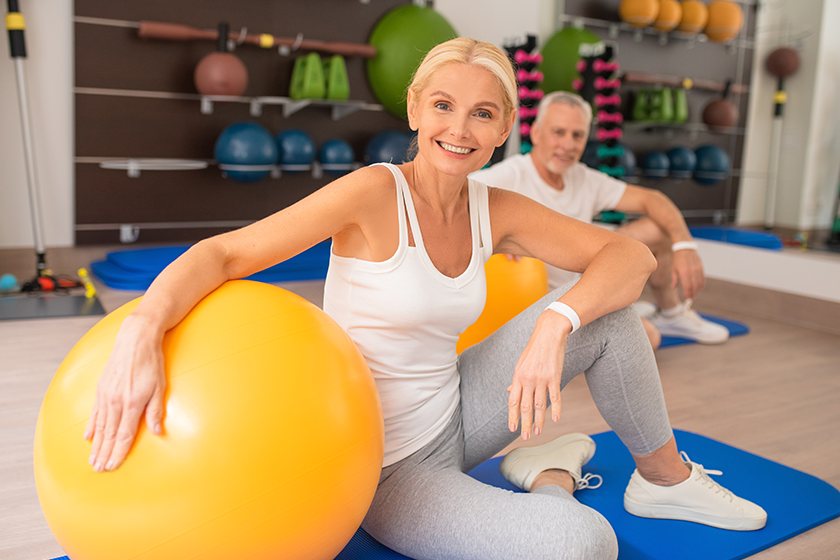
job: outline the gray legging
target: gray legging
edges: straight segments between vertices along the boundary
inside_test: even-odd
[[[362,527],[375,538],[392,549],[417,560],[606,559],[616,559],[618,552],[615,536],[607,521],[596,511],[579,503],[561,487],[544,487],[531,494],[516,493],[482,484],[464,473],[498,453],[519,435],[509,432],[506,388],[510,385],[515,366],[541,312],[566,289],[568,285],[546,296],[479,344],[464,351],[459,360],[461,403],[451,421],[436,439],[412,455],[383,469],[378,490]],[[634,455],[649,454],[664,445],[672,436],[654,356],[637,313],[630,307],[602,317],[571,335],[567,343],[561,388],[583,371],[593,398],[601,414]]]

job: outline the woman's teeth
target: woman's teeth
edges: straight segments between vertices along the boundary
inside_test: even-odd
[[[463,148],[455,146],[442,142],[438,142],[441,147],[446,150],[455,153],[464,155],[468,154],[473,150],[469,148]]]

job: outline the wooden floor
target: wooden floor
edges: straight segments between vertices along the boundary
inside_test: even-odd
[[[715,347],[694,345],[658,351],[661,377],[674,427],[702,434],[809,473],[840,487],[840,336],[706,306],[699,309],[747,323],[753,332]],[[96,322],[97,318],[70,318],[4,322],[0,321],[0,557],[4,560],[41,560],[64,555],[47,526],[39,506],[32,473],[32,444],[39,405],[55,370],[75,342]],[[752,557],[760,560],[819,559],[840,558],[840,518]],[[571,431],[594,433],[608,429],[591,401],[582,377],[568,386],[562,396],[561,421],[540,438]],[[101,290],[100,297],[108,312],[139,294]],[[320,304],[321,283],[288,284],[289,288]],[[726,470],[726,466],[703,460],[707,467]]]

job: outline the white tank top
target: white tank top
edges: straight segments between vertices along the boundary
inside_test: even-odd
[[[456,345],[460,334],[476,321],[483,309],[486,295],[484,264],[493,251],[490,227],[487,186],[474,180],[469,179],[469,208],[472,243],[472,257],[466,270],[456,278],[448,277],[436,269],[425,250],[409,187],[401,171],[391,164],[383,164],[393,173],[396,182],[399,223],[399,245],[394,255],[382,263],[338,256],[331,252],[324,294],[324,310],[343,327],[364,356],[374,376],[382,404],[385,427],[384,467],[410,455],[431,441],[442,431],[454,412],[460,400]],[[409,246],[406,213],[416,246]]]

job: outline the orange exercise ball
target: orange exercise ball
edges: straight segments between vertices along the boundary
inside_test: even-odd
[[[243,280],[228,282],[202,300],[183,321],[167,333],[162,344],[167,381],[163,436],[154,436],[143,422],[125,463],[113,472],[94,473],[88,462],[91,444],[82,437],[94,400],[97,382],[112,348],[121,321],[139,303],[135,299],[102,319],[71,350],[49,386],[38,417],[34,446],[34,475],[42,510],[57,541],[72,560],[170,560],[291,559],[332,559],[345,547],[363,520],[377,487],[383,458],[383,421],[378,395],[368,366],[350,338],[329,316],[305,299],[273,285]]]
[[[458,353],[484,339],[547,293],[548,289],[547,273],[544,263],[537,259],[522,257],[519,261],[509,260],[505,254],[492,255],[485,265],[487,292],[485,307],[478,319],[460,335],[456,349]]]
[[[743,25],[743,13],[741,7],[736,3],[730,0],[716,0],[708,6],[708,21],[704,32],[711,41],[724,43],[729,41],[738,35]]]
[[[660,0],[658,15],[652,26],[658,31],[663,32],[670,32],[678,26],[682,17],[682,8],[680,4],[677,0]]]
[[[622,21],[637,27],[644,27],[649,25],[654,22],[659,11],[659,2],[656,0],[622,0],[619,9],[619,15]]]
[[[682,17],[677,31],[688,34],[696,34],[702,31],[705,27],[708,20],[708,9],[702,1],[698,0],[684,0],[681,5],[682,11]]]
[[[200,60],[194,71],[194,82],[197,90],[201,95],[240,96],[244,94],[247,88],[249,78],[247,69],[240,59],[227,51],[228,25],[222,22],[219,27],[217,52],[210,53]]]

